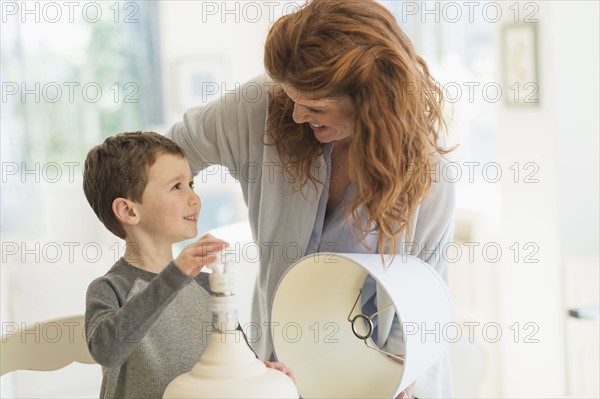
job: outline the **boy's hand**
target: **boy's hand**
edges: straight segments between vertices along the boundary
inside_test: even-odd
[[[185,247],[174,262],[181,272],[190,277],[195,277],[200,271],[203,266],[216,260],[217,256],[213,254],[226,248],[229,244],[222,240],[216,238],[210,234],[206,234],[197,241]]]
[[[279,362],[274,362],[264,361],[265,366],[268,368],[272,368],[277,370],[283,373],[292,379],[292,380],[296,385],[296,383],[292,370],[291,370],[284,365],[286,364]]]

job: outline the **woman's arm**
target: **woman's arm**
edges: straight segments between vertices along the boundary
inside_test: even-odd
[[[441,174],[437,173],[433,175],[433,181],[429,191],[419,206],[418,211],[413,218],[413,238],[404,244],[405,255],[415,255],[434,268],[447,283],[448,279],[448,259],[444,258],[446,246],[453,240],[456,187],[453,181],[453,176],[448,176],[448,173]],[[445,168],[449,161],[437,155],[436,160],[439,164],[435,170],[454,170],[451,168]]]
[[[263,74],[240,86],[235,91],[226,93],[220,97],[205,105],[192,108],[185,113],[183,120],[174,125],[165,135],[179,144],[184,149],[194,175],[212,164],[224,165],[239,180],[243,180],[244,176],[240,173],[243,166],[252,161],[250,154],[257,153],[262,153],[262,137],[265,132],[268,98],[268,94],[271,84]]]

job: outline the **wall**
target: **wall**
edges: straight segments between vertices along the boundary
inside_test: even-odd
[[[552,45],[552,58],[548,59],[554,90],[554,111],[551,116],[552,132],[555,138],[558,189],[557,194],[559,213],[560,245],[561,253],[566,257],[598,257],[600,237],[599,219],[599,158],[599,120],[598,113],[600,108],[598,87],[600,78],[599,51],[600,46],[598,25],[599,9],[599,2],[559,2],[551,7],[549,15],[556,23],[554,27],[546,29],[546,36]]]
[[[269,9],[245,6],[244,2],[184,1],[160,1],[161,28],[160,33],[165,87],[166,103],[169,124],[182,118],[182,110],[200,104],[196,103],[181,103],[182,90],[189,83],[178,73],[188,65],[192,66],[205,64],[208,71],[217,70],[211,83],[217,83],[219,88],[224,83],[227,90],[233,89],[236,83],[242,83],[263,72],[262,62],[263,48],[270,20]],[[262,2],[250,2],[257,5]]]
[[[500,105],[497,136],[499,162],[507,168],[517,162],[522,166],[529,161],[538,166],[537,182],[528,184],[521,179],[517,182],[504,179],[502,186],[502,239],[506,247],[516,242],[523,251],[525,243],[534,243],[536,263],[514,262],[505,257],[498,267],[499,319],[507,326],[515,326],[510,335],[520,330],[519,338],[501,340],[502,360],[500,365],[503,397],[559,396],[567,394],[564,342],[565,309],[563,300],[564,290],[562,279],[564,261],[574,255],[586,254],[592,258],[598,256],[598,87],[598,2],[538,2],[540,104],[534,108]],[[526,342],[525,335],[535,331],[536,342]],[[503,3],[506,17],[512,16],[509,3]],[[525,323],[531,323],[529,329],[524,329]]]

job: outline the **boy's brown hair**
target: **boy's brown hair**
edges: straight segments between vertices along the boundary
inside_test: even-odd
[[[158,154],[162,153],[185,157],[185,153],[180,146],[171,140],[154,132],[128,132],[109,137],[103,143],[93,148],[89,152],[85,162],[83,174],[83,187],[85,195],[90,205],[102,223],[114,234],[124,239],[126,235],[123,227],[114,214],[112,208],[113,201],[119,197],[128,199],[140,203],[147,183],[149,169],[155,162]]]

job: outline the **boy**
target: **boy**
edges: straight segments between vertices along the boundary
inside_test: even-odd
[[[193,189],[193,177],[182,149],[172,141],[156,133],[121,133],[89,151],[84,168],[83,188],[87,199],[97,216],[110,231],[126,241],[125,254],[105,275],[93,281],[87,290],[85,324],[88,347],[93,358],[102,365],[103,377],[100,397],[161,398],[170,381],[193,367],[206,347],[205,330],[212,321],[209,305],[208,279],[206,273],[199,273],[200,269],[215,258],[210,254],[226,248],[226,242],[207,235],[184,248],[174,261],[171,244],[197,236],[197,223],[201,205],[200,199]]]

